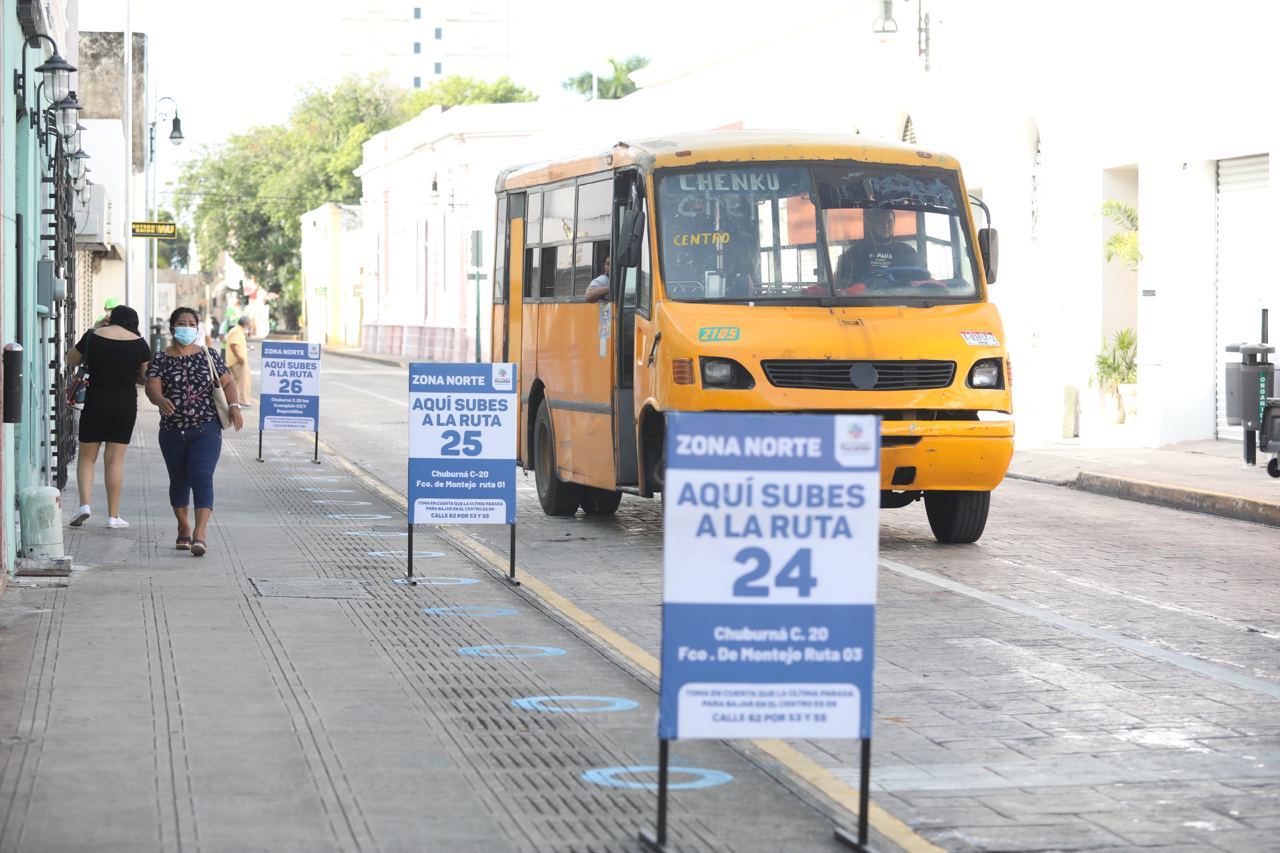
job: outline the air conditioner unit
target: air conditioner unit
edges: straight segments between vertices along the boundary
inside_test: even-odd
[[[109,226],[110,216],[110,204],[105,186],[94,184],[90,186],[90,197],[86,204],[75,203],[76,225],[76,245],[78,249],[99,252],[109,252],[111,248],[110,230]]]

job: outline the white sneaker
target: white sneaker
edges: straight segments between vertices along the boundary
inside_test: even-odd
[[[128,522],[118,517],[110,517],[107,522],[107,528],[120,529],[127,528],[130,526]]]
[[[70,521],[69,526],[79,528],[91,515],[90,505],[81,505],[75,517]]]

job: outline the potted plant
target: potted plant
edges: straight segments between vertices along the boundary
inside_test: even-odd
[[[1108,342],[1104,342],[1102,349],[1095,357],[1095,375],[1107,401],[1113,405],[1109,406],[1109,420],[1117,424],[1136,417],[1137,390],[1136,333],[1132,328],[1117,330]]]

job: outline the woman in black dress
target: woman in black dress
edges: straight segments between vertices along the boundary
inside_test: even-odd
[[[108,528],[126,528],[130,525],[119,516],[124,471],[123,464],[126,449],[130,442],[137,415],[137,386],[143,382],[151,353],[149,346],[140,336],[138,315],[132,308],[120,304],[112,309],[105,325],[86,332],[67,355],[67,365],[73,369],[83,363],[91,375],[79,424],[79,455],[77,465],[77,479],[80,507],[70,525],[80,527],[91,515],[90,499],[95,467],[100,448],[105,443],[104,470],[108,507]]]

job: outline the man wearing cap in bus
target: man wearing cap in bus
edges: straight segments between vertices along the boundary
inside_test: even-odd
[[[918,253],[907,243],[894,239],[894,233],[896,216],[893,209],[870,208],[863,211],[864,239],[853,241],[838,260],[835,276],[836,287],[843,288],[859,284],[868,285],[877,274],[887,270],[891,273],[893,268],[914,268],[918,279],[921,265]]]

